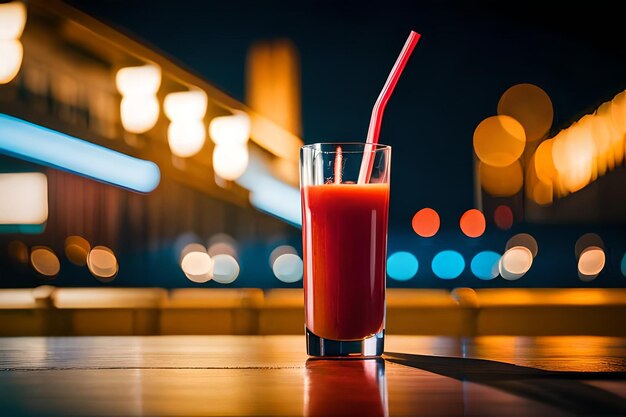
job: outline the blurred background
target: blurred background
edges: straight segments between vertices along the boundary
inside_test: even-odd
[[[364,141],[373,104],[410,30],[423,34],[386,110],[380,141],[393,147],[388,273],[388,287],[444,289],[502,287],[623,287],[626,282],[626,173],[624,167],[626,120],[626,53],[620,14],[602,1],[577,9],[537,2],[504,4],[490,1],[466,2],[253,2],[36,0],[0,3],[0,287],[181,287],[302,288],[298,161],[300,145],[324,141]]]

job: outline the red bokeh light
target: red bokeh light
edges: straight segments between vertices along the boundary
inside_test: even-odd
[[[412,227],[416,234],[422,237],[431,237],[435,235],[438,231],[440,227],[440,218],[438,214],[434,209],[430,208],[423,208],[417,212],[414,216],[412,220]]]
[[[513,226],[514,216],[512,210],[509,206],[505,205],[500,205],[495,209],[494,214],[494,221],[497,227],[502,230],[508,230]]]
[[[485,232],[486,224],[485,218],[483,214],[480,210],[474,209],[470,209],[465,212],[461,217],[460,222],[460,227],[463,233],[467,236],[472,238],[476,238],[481,236]]]

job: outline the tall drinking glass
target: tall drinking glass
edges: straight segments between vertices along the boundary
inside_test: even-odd
[[[386,258],[391,148],[385,145],[358,143],[319,143],[301,147],[300,172],[302,202],[305,310],[307,353],[312,356],[377,356],[382,354],[384,346]],[[372,166],[368,175],[367,160]]]

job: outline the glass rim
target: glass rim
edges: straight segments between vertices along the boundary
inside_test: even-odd
[[[389,145],[377,143],[378,144],[370,144],[363,142],[319,142],[301,146],[301,149],[308,149],[316,151],[322,153],[332,154],[336,153],[336,150],[322,150],[320,146],[356,146],[362,148],[358,150],[346,150],[342,149],[342,153],[362,153],[365,151],[365,147],[369,145],[374,148],[370,152],[375,152],[387,150],[391,150],[391,146]]]

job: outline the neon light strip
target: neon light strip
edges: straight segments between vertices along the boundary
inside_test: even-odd
[[[131,190],[141,192],[150,192],[156,188],[160,180],[160,170],[154,162],[138,159],[82,140],[5,114],[0,114],[0,153],[67,171],[83,176]]]

